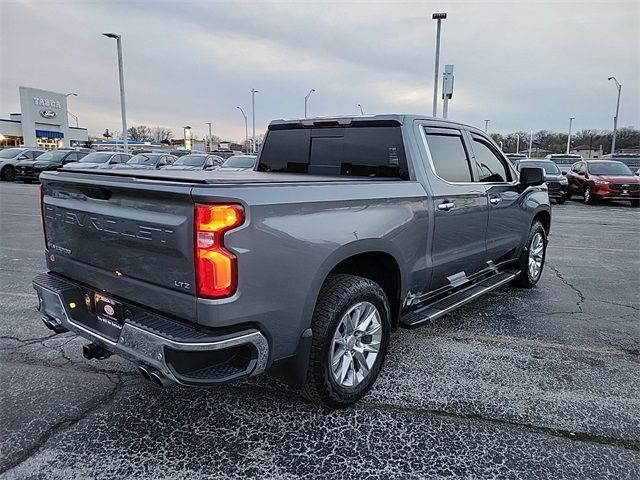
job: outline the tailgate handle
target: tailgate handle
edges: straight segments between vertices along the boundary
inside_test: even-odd
[[[103,188],[84,187],[80,189],[86,196],[91,198],[103,200],[110,200],[112,193],[109,189]]]

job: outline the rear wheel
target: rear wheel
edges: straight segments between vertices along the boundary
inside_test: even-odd
[[[6,165],[0,172],[0,178],[5,181],[13,181],[15,178],[15,170],[13,166],[11,165]]]
[[[584,202],[587,204],[594,204],[595,202],[595,198],[592,191],[590,186],[587,186],[584,191]]]
[[[330,276],[322,287],[312,321],[313,339],[306,381],[301,393],[310,400],[326,408],[333,409],[342,408],[354,403],[364,396],[374,383],[381,369],[388,347],[390,335],[390,312],[388,302],[385,294],[378,284],[368,279],[356,276],[340,274]]]
[[[547,237],[546,232],[542,224],[538,221],[534,221],[531,227],[527,243],[527,247],[522,252],[519,263],[521,271],[518,277],[515,279],[514,284],[521,287],[530,288],[536,285],[540,279],[546,258]]]

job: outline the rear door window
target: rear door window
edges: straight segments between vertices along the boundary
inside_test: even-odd
[[[460,183],[472,182],[472,177],[469,158],[463,142],[461,131],[450,129],[427,129],[425,131],[429,150],[434,170],[439,177],[449,182]]]

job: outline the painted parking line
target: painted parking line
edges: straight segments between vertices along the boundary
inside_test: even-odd
[[[16,297],[21,298],[37,298],[37,295],[34,293],[28,293],[10,292],[0,291],[0,296]]]

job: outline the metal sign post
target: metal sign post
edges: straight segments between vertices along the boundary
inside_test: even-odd
[[[451,99],[453,94],[454,78],[453,69],[454,71],[454,65],[445,65],[445,70],[443,76],[443,92],[442,94],[444,102],[443,105],[443,118],[447,119],[448,113],[448,103],[449,99]]]

